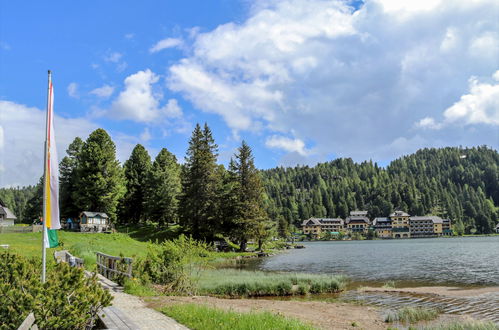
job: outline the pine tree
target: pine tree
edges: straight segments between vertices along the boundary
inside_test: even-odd
[[[128,223],[138,223],[145,220],[145,202],[147,185],[147,181],[151,168],[151,159],[146,149],[141,144],[137,144],[134,148],[129,159],[124,163],[124,173],[126,181],[126,192],[122,201],[121,212],[121,222]]]
[[[125,190],[124,177],[122,169],[116,158],[115,144],[105,130],[98,129],[92,132],[84,144],[80,153],[79,164],[77,171],[77,179],[75,191],[73,195],[77,207],[82,211],[90,211],[103,212],[107,213],[111,220],[115,221],[117,216],[116,213],[119,200],[123,197]]]
[[[167,149],[163,148],[156,157],[154,161],[150,172],[148,176],[147,184],[146,205],[147,214],[150,220],[158,222],[159,227],[165,224],[177,222],[178,218],[178,199],[181,187],[180,174],[181,168],[177,161],[176,157],[171,153]]]
[[[67,156],[64,157],[59,165],[60,177],[60,204],[61,218],[69,218],[71,217],[76,218],[81,210],[75,205],[74,194],[76,188],[77,176],[77,170],[79,162],[79,157],[84,143],[80,137],[76,137],[66,150]]]
[[[211,131],[205,123],[203,130],[198,123],[192,134],[189,144],[182,173],[182,191],[180,199],[180,206],[179,213],[181,223],[185,230],[195,238],[200,239],[212,240],[216,232],[217,225],[217,213],[216,204],[217,176],[216,174],[217,146],[214,141]]]

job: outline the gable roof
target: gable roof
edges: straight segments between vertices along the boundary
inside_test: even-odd
[[[443,219],[437,216],[412,216],[411,218],[410,216],[410,221],[420,221],[429,220],[433,222],[434,223],[443,223]]]
[[[8,208],[4,206],[0,206],[0,214],[3,214],[5,219],[10,219],[14,220],[18,218],[8,209]]]
[[[100,212],[95,212],[85,211],[81,213],[80,216],[81,218],[81,215],[84,215],[88,217],[94,217],[99,216],[103,218],[108,218],[108,215],[106,213]]]
[[[303,221],[302,226],[315,225],[320,225],[319,219],[315,218],[311,218]]]

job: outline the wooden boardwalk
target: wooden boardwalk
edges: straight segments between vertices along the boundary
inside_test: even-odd
[[[140,299],[140,298],[123,292],[123,288],[101,275],[97,274],[100,284],[113,295],[113,306],[104,309],[105,314],[114,319],[116,326],[114,329],[133,329],[154,330],[159,329],[184,330],[188,330],[188,328],[180,324],[171,318],[153,309],[147,307],[145,302]]]

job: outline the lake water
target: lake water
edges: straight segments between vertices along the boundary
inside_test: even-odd
[[[494,286],[499,285],[499,236],[490,237],[464,237],[395,240],[304,242],[306,248],[290,250],[284,253],[259,261],[251,267],[269,271],[283,271],[338,274],[344,274],[354,281],[363,282],[382,282],[390,280],[400,282],[419,284],[460,285],[462,286],[477,285]]]

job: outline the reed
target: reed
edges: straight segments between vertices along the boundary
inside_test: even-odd
[[[429,308],[415,307],[404,307],[395,312],[388,314],[385,319],[385,322],[390,323],[396,322],[409,323],[416,323],[420,321],[430,321],[436,319],[440,313],[438,310]]]

